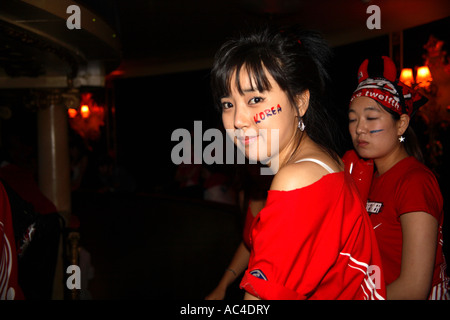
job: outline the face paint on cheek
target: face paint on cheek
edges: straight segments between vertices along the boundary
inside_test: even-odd
[[[260,123],[260,122],[265,120],[280,113],[282,110],[281,106],[278,103],[277,107],[273,107],[270,109],[266,109],[262,112],[258,113],[254,116],[254,120],[256,124]]]
[[[379,129],[377,130],[368,131],[372,134],[375,133],[377,133],[385,130],[383,129]]]

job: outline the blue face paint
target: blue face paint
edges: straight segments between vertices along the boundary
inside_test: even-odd
[[[375,133],[383,131],[385,129],[380,129],[378,130],[373,130],[369,132],[371,133]]]

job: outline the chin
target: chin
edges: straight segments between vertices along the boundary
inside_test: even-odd
[[[356,149],[356,151],[361,158],[367,159],[371,159],[375,158],[375,155],[370,152],[366,150],[360,150]]]

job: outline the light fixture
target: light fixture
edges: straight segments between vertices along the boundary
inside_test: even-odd
[[[98,104],[93,98],[93,93],[88,92],[80,93],[80,100],[77,108],[72,107],[68,108],[69,123],[72,129],[76,131],[82,138],[93,141],[99,139],[101,133],[101,129],[104,125],[104,112],[105,114],[104,106]]]
[[[84,104],[85,105],[82,105],[80,109],[80,113],[83,119],[84,118],[88,118],[90,114],[90,110],[88,105]]]
[[[414,79],[413,72],[412,68],[405,68],[401,70],[400,81],[411,87],[412,87],[414,83]]]
[[[76,109],[72,108],[68,108],[68,115],[70,119],[72,119],[76,117],[78,113]]]
[[[431,73],[428,67],[429,66],[422,66],[417,69],[416,82],[418,86],[423,87],[429,87],[429,86],[433,80]]]
[[[428,66],[422,66],[416,68],[416,76],[414,80],[414,73],[412,68],[402,68],[400,76],[400,81],[411,87],[419,89],[420,88],[426,91],[425,93],[434,95],[436,90],[435,86],[433,84],[433,78],[431,74],[430,70]]]

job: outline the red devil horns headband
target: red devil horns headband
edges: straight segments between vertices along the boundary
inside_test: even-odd
[[[415,90],[409,87],[405,84],[397,80],[397,69],[394,63],[389,57],[383,56],[383,68],[382,77],[370,77],[368,71],[369,61],[367,58],[360,66],[358,72],[358,86],[352,96],[351,101],[360,96],[368,97],[373,99],[385,107],[395,112],[400,115],[403,114],[413,115],[417,109],[427,102],[427,99]]]
[[[384,66],[383,71],[383,77],[388,80],[392,82],[396,81],[397,70],[395,65],[393,61],[389,58],[385,56],[382,56]],[[360,65],[358,73],[358,83],[359,83],[369,78],[368,69],[369,60],[365,59],[361,65]]]

